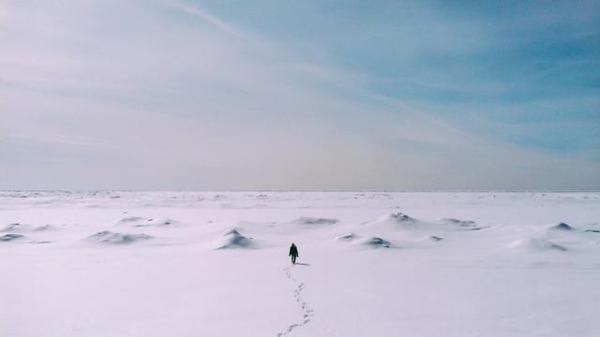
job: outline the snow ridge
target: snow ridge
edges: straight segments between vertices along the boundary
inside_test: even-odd
[[[287,336],[296,329],[303,326],[307,324],[311,321],[314,312],[307,302],[303,300],[302,296],[302,292],[304,288],[304,283],[299,281],[292,276],[291,269],[293,267],[288,267],[283,269],[287,278],[293,282],[297,285],[294,291],[294,297],[297,303],[301,309],[303,313],[302,319],[301,321],[290,324],[284,331],[277,334],[277,337],[282,337]]]

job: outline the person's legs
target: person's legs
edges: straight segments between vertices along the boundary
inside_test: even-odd
[[[294,255],[292,255],[292,263],[295,264],[296,262],[296,256]]]

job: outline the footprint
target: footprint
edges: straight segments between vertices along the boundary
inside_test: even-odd
[[[277,334],[277,337],[282,337],[287,336],[295,329],[304,326],[310,322],[314,311],[310,308],[308,303],[302,299],[301,294],[304,288],[304,282],[299,282],[293,277],[291,273],[291,269],[289,267],[284,269],[285,274],[288,279],[297,284],[297,286],[294,290],[294,297],[299,305],[303,312],[302,321],[298,323],[294,323],[288,326],[286,330]]]

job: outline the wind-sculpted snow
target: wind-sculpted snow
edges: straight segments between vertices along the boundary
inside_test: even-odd
[[[128,225],[136,227],[152,227],[171,226],[177,223],[175,220],[167,218],[147,218],[135,216],[130,216],[120,219],[117,223],[117,225]]]
[[[116,223],[119,224],[134,224],[143,222],[148,220],[146,218],[135,216],[127,216],[122,218]]]
[[[514,241],[510,245],[511,247],[522,248],[537,252],[551,251],[566,252],[568,249],[565,247],[547,239],[541,238],[530,238],[528,239],[523,239]]]
[[[55,227],[51,225],[48,224],[44,225],[37,225],[39,226],[29,224],[17,223],[12,223],[5,226],[5,227],[0,230],[0,232],[24,232],[39,231],[37,232],[51,230],[55,229]]]
[[[551,230],[564,231],[571,231],[574,229],[571,226],[563,222],[560,223],[550,228]]]
[[[325,218],[307,217],[303,216],[293,221],[293,223],[295,223],[303,225],[332,225],[338,223],[339,221],[338,219],[330,218]]]
[[[475,222],[470,220],[463,220],[452,218],[447,218],[442,220],[450,224],[459,226],[460,227],[471,227],[475,225]]]
[[[1,228],[0,232],[6,232],[20,230],[25,226],[19,223],[13,223],[6,225],[2,230]]]
[[[347,233],[337,236],[335,239],[338,241],[342,241],[349,242],[357,239],[358,237],[359,236],[353,233]]]
[[[540,230],[533,233],[528,237],[517,239],[508,245],[513,248],[523,248],[530,252],[560,252],[575,251],[580,252],[597,250],[600,243],[600,238],[590,234],[595,233],[588,230],[579,229],[564,222],[548,227],[544,230]]]
[[[392,244],[388,241],[384,239],[377,237],[372,237],[363,241],[362,244],[368,247],[375,248],[390,248]]]
[[[4,290],[0,304],[0,335],[14,337],[45,336],[129,336],[133,337],[196,336],[272,336],[351,337],[404,335],[412,337],[516,336],[575,337],[600,336],[600,320],[596,319],[600,286],[600,193],[496,193],[250,192],[13,191],[0,193],[0,289]],[[299,264],[292,266],[288,252],[292,241],[299,249]]]
[[[146,221],[146,223],[136,225],[140,227],[153,226],[171,226],[176,225],[177,221],[167,218],[161,218],[155,219],[151,218]]]
[[[462,230],[479,230],[483,229],[483,227],[476,225],[478,224],[474,221],[468,220],[463,220],[452,218],[445,218],[447,219],[443,219],[443,222],[457,229]]]
[[[223,234],[223,237],[219,241],[216,246],[216,250],[225,249],[248,248],[256,248],[256,246],[252,239],[242,235],[237,229],[232,229]]]
[[[397,212],[389,214],[380,217],[374,220],[363,223],[367,226],[375,228],[380,228],[386,230],[411,230],[422,229],[426,224],[408,215],[401,212]]]
[[[18,240],[25,238],[25,236],[20,234],[8,233],[10,234],[5,234],[1,236],[0,237],[0,242],[6,242]]]
[[[389,219],[397,223],[414,223],[418,221],[416,219],[409,216],[400,212],[396,212],[389,215]]]
[[[113,245],[130,244],[134,243],[148,240],[152,238],[152,236],[143,233],[139,234],[134,234],[120,233],[108,231],[102,231],[92,235],[88,237],[88,240],[94,242],[104,244]]]
[[[478,225],[475,221],[467,220],[462,220],[454,218],[445,218],[440,221],[426,220],[417,219],[401,212],[396,212],[380,217],[375,220],[366,222],[365,225],[375,228],[378,228],[392,230],[411,231],[415,232],[422,231],[433,231],[433,232],[458,230],[459,231],[477,231],[486,228],[486,227]]]
[[[356,234],[352,233],[346,233],[348,234],[339,235],[334,239],[340,242],[356,244],[362,247],[375,248],[388,248],[392,247],[391,242],[382,238],[378,237],[372,237],[364,238]]]
[[[55,226],[48,224],[44,225],[35,226],[32,231],[38,231],[38,232],[42,231],[55,230],[56,228]]]

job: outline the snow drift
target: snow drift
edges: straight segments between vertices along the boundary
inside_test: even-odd
[[[6,225],[0,232],[21,232],[42,231],[54,229],[54,226],[48,224],[44,225],[36,226],[29,224],[16,223],[13,223]]]
[[[18,234],[11,233],[0,236],[0,242],[6,242],[18,240],[24,238],[24,235]]]
[[[566,223],[562,222],[554,226],[550,227],[551,230],[560,231],[570,231],[574,230],[574,228]]]
[[[394,230],[401,229],[406,229],[411,230],[418,229],[423,227],[423,223],[412,217],[400,212],[396,212],[381,217],[373,221],[367,222],[364,224],[370,227],[385,228]]]
[[[121,218],[118,222],[117,220],[117,224],[132,224],[142,222],[146,220],[145,218],[136,216],[128,216]]]
[[[152,238],[151,236],[143,233],[139,234],[134,234],[120,233],[108,231],[102,231],[88,237],[88,241],[104,244],[116,245],[123,244],[130,244],[134,243],[148,240]]]
[[[363,241],[362,244],[371,248],[390,248],[392,244],[388,241],[379,237],[372,237]]]
[[[160,218],[156,219],[150,218],[145,221],[140,223],[137,223],[133,226],[138,227],[161,227],[174,225],[177,221],[167,218]]]
[[[243,235],[236,229],[232,229],[223,234],[222,238],[217,242],[215,249],[218,250],[225,249],[248,248],[256,248],[252,238],[249,238]]]
[[[156,218],[158,219],[150,218],[146,218],[135,216],[128,216],[130,217],[125,217],[116,222],[117,225],[129,225],[135,227],[159,227],[168,226],[176,224],[175,220],[167,218]]]
[[[445,224],[450,225],[458,229],[463,230],[479,230],[483,229],[483,227],[476,225],[478,224],[474,221],[468,220],[464,220],[453,218],[446,218],[442,220]]]
[[[309,217],[307,217],[303,216],[291,222],[294,223],[304,225],[332,225],[338,223],[339,220],[334,218]]]
[[[552,251],[565,252],[569,249],[561,245],[547,239],[541,238],[529,238],[527,239],[523,239],[514,241],[509,245],[514,248],[521,248],[526,249],[532,251],[541,252]]]
[[[340,235],[335,238],[338,241],[346,241],[346,242],[355,240],[358,236],[356,234],[352,233],[348,233]]]

